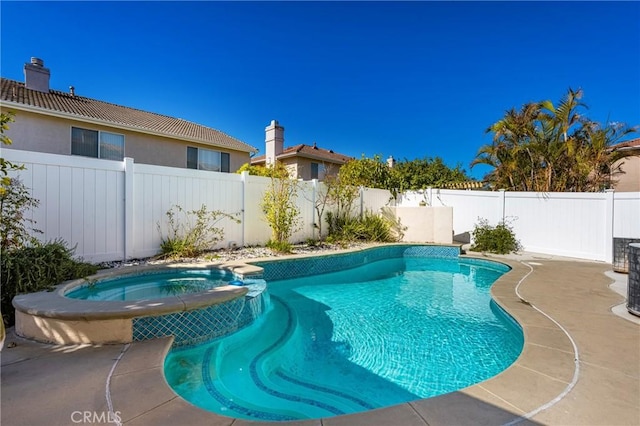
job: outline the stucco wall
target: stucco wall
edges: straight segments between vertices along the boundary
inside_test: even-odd
[[[204,144],[193,143],[176,139],[161,137],[79,121],[42,115],[24,111],[17,111],[14,123],[9,123],[9,130],[4,133],[13,140],[13,144],[5,148],[65,155],[71,155],[71,127],[79,127],[87,129],[107,131],[125,135],[125,157],[132,157],[136,163],[174,167],[186,168],[186,147],[190,146],[227,152],[230,154],[230,171],[234,172],[245,163],[249,162],[250,158],[248,153],[220,148]]]
[[[341,166],[337,164],[327,163],[320,160],[316,160],[307,158],[298,157],[298,178],[302,178],[304,180],[311,180],[311,164],[316,162],[319,166],[319,172],[318,179],[322,180],[328,175],[335,175]],[[323,171],[323,167],[326,172]]]
[[[302,157],[290,157],[279,160],[289,169],[291,177],[294,177],[298,179],[311,180],[311,163],[315,163],[319,164],[319,172],[318,179],[322,180],[329,175],[336,175],[341,165],[339,164],[326,163],[320,160],[315,160]],[[323,165],[327,173],[324,173],[322,169]]]
[[[403,242],[418,242],[448,244],[453,242],[453,207],[391,207],[396,216],[407,229],[404,232]]]
[[[640,191],[640,155],[623,159],[615,163],[614,167],[619,164],[621,164],[621,168],[625,173],[616,176],[617,182],[614,189],[618,192],[635,192]]]

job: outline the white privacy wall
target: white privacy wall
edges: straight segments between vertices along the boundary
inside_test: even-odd
[[[264,218],[260,204],[271,179],[245,174],[231,174],[136,164],[128,157],[122,162],[3,149],[2,156],[12,162],[25,165],[25,169],[11,174],[20,178],[39,202],[39,206],[28,213],[35,222],[35,228],[42,230],[41,240],[63,239],[76,248],[76,255],[94,262],[151,256],[159,252],[161,236],[167,233],[166,212],[176,204],[186,210],[196,210],[204,204],[208,210],[218,210],[238,215],[241,225],[227,219],[219,224],[224,227],[224,239],[218,247],[250,245],[263,245],[271,236],[271,231]],[[430,206],[452,206],[454,235],[460,237],[472,231],[479,218],[486,218],[492,226],[504,219],[513,226],[517,237],[527,251],[560,255],[611,262],[612,258],[612,241],[614,237],[640,238],[640,193],[538,193],[427,189],[421,193],[409,192],[398,196],[397,206],[416,206],[424,199]],[[296,203],[301,213],[300,228],[290,241],[296,242],[318,237],[314,205],[324,185],[316,181],[300,182]],[[389,191],[363,188],[354,210],[378,212],[381,207],[395,204]]]

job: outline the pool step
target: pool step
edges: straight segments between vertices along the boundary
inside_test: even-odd
[[[293,418],[317,418],[374,408],[367,403],[340,392],[296,376],[279,368],[278,364],[274,363],[280,350],[288,351],[286,347],[290,342],[291,333],[295,328],[295,321],[287,307],[276,299],[277,308],[269,311],[264,321],[283,325],[278,334],[274,335],[248,330],[241,331],[231,339],[226,339],[224,344],[207,353],[209,360],[203,360],[203,376],[216,377],[216,380],[206,379],[209,393],[221,404],[231,411],[227,414],[233,416],[232,412],[243,417],[277,420],[285,420],[289,415]]]

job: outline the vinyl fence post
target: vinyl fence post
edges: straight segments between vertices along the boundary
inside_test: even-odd
[[[318,229],[318,224],[316,224],[316,208],[318,184],[318,179],[312,179],[312,186],[313,190],[312,195],[312,203],[311,207],[312,211],[312,239],[315,240],[316,238],[316,229]],[[318,218],[319,222],[323,218]],[[319,235],[318,239],[322,237]]]
[[[249,172],[244,170],[241,174],[242,187],[241,206],[241,219],[242,223],[241,242],[241,247],[245,247],[245,239],[246,219],[245,221],[246,203],[247,181],[248,180]]]
[[[498,223],[503,222],[504,224],[505,218],[505,189],[499,189],[499,197],[498,195],[499,201],[499,218]]]
[[[362,219],[364,214],[364,187],[362,186],[361,185],[359,189],[360,191],[360,219]]]
[[[605,240],[604,249],[604,261],[611,264],[613,263],[613,248],[614,226],[614,204],[615,190],[613,189],[605,189],[605,223],[604,242]]]
[[[126,156],[124,159],[124,225],[124,261],[133,258],[134,249],[135,249],[134,209],[134,159]]]

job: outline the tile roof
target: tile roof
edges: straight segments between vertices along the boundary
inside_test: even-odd
[[[293,157],[299,157],[315,159],[332,163],[343,164],[353,159],[353,157],[337,153],[332,150],[317,147],[315,144],[313,146],[302,144],[298,144],[284,149],[282,153],[277,156],[278,159]],[[265,162],[266,155],[262,155],[257,157],[252,158],[251,163],[256,164]]]
[[[640,138],[637,138],[630,140],[616,144],[611,147],[614,150],[618,150],[622,148],[628,148],[626,149],[633,148],[640,148]]]
[[[257,152],[256,148],[245,143],[218,130],[181,119],[113,104],[60,91],[51,90],[47,93],[26,88],[24,83],[8,79],[2,77],[0,101],[5,108],[25,106],[32,110],[39,110],[57,113],[63,115],[99,121],[110,126],[148,133],[246,152]]]

